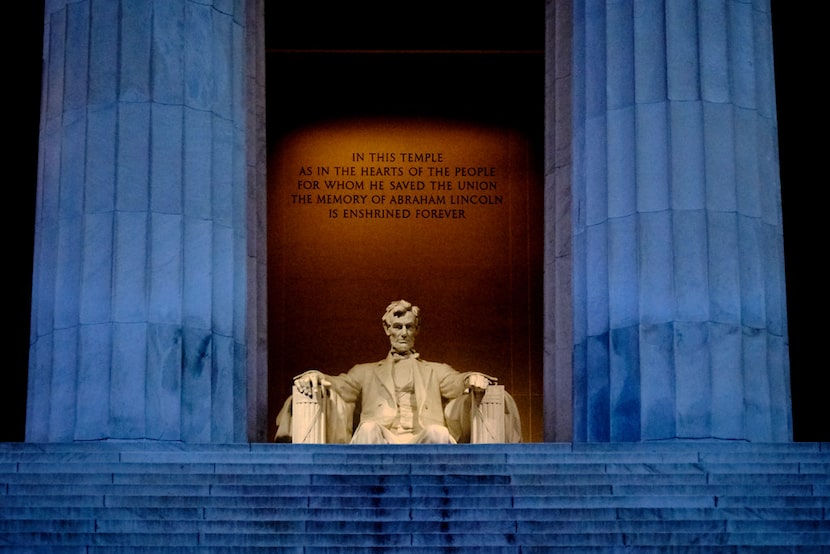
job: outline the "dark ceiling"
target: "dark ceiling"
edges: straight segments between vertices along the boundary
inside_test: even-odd
[[[313,2],[293,3],[270,0],[266,2],[267,79],[269,138],[277,137],[299,126],[344,117],[398,116],[460,119],[516,128],[542,139],[544,117],[544,3],[538,0],[507,3],[462,1],[458,2],[378,3]]]
[[[508,2],[459,0],[447,1],[430,0],[414,2],[345,2],[327,1],[286,2],[282,0],[266,0],[265,9],[267,26],[266,45],[267,49],[403,50],[543,50],[544,44],[545,4],[543,0],[525,0]]]

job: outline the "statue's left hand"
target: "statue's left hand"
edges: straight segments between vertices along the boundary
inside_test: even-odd
[[[471,391],[482,391],[495,381],[495,380],[484,374],[478,373],[470,373],[466,379],[467,388]]]

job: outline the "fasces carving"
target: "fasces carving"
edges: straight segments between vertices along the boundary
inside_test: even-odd
[[[382,318],[383,326],[390,342],[390,349],[386,357],[379,361],[354,365],[346,374],[330,375],[317,370],[309,370],[294,378],[293,396],[286,401],[277,419],[276,442],[292,442],[374,444],[398,444],[480,442],[521,442],[521,426],[515,402],[494,377],[478,372],[459,372],[447,364],[425,361],[415,349],[415,339],[420,329],[420,309],[404,299],[389,304]]]

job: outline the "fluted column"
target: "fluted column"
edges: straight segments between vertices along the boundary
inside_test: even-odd
[[[249,138],[248,87],[247,10],[258,2],[165,0],[80,1],[50,0],[46,3],[43,93],[26,439],[30,441],[141,439],[195,442],[228,442],[248,440],[248,333],[251,326],[246,308],[253,284],[248,282],[257,248],[249,246],[248,181],[253,177],[245,147]]]
[[[769,5],[767,1],[686,0],[574,0],[573,138],[574,441],[623,441],[708,438],[771,441],[790,441],[791,427],[782,230]]]

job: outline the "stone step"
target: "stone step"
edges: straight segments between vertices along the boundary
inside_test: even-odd
[[[480,473],[486,473],[506,464],[511,466],[511,471],[518,473],[534,472],[540,465],[554,473],[571,472],[583,473],[598,472],[652,471],[652,467],[674,472],[694,473],[711,469],[726,472],[744,472],[751,467],[759,468],[761,472],[802,473],[827,473],[830,466],[826,455],[816,456],[809,455],[800,460],[792,458],[785,460],[761,456],[747,461],[679,461],[647,459],[636,461],[627,461],[614,457],[603,460],[597,458],[589,462],[566,458],[556,459],[483,461],[475,457],[467,457],[448,461],[440,458],[433,462],[415,462],[404,458],[397,460],[370,460],[356,453],[340,455],[340,461],[335,457],[324,457],[310,461],[282,460],[275,456],[255,460],[246,456],[236,456],[233,461],[215,460],[205,455],[184,457],[180,459],[166,460],[161,455],[157,457],[146,456],[144,460],[135,460],[126,456],[121,461],[100,461],[93,459],[80,459],[56,454],[18,459],[14,462],[0,462],[0,472],[30,471],[50,471],[63,465],[69,470],[83,472],[88,468],[95,472],[106,471],[118,468],[126,472],[133,468],[147,468],[167,472],[191,472],[201,470],[205,472],[274,472],[305,473],[310,464],[314,464],[317,473],[362,473],[369,471],[384,473],[383,468],[394,468],[394,472],[407,471],[417,473],[458,473],[458,469],[471,468]]]
[[[444,547],[437,549],[433,546],[399,546],[394,548],[365,546],[339,546],[317,547],[310,551],[304,546],[154,546],[150,547],[114,545],[100,546],[53,546],[28,547],[25,551],[16,550],[17,553],[28,554],[293,554],[307,554],[311,552],[325,554],[385,554],[391,552],[405,552],[409,554],[424,554],[472,552],[476,554],[517,554],[519,547],[511,546]],[[522,545],[520,554],[616,554],[664,554],[671,553],[694,554],[827,554],[827,548],[822,545],[809,546],[805,545],[754,545],[748,548],[732,545],[709,545],[703,546],[687,545],[668,548],[664,546],[645,546],[641,545],[621,547],[595,546],[581,546],[575,551],[573,546],[532,546]]]
[[[97,532],[77,533],[67,532],[57,535],[42,533],[9,533],[5,538],[16,544],[30,544],[34,546],[61,545],[188,547],[202,546],[275,547],[297,546],[312,547],[381,547],[395,551],[413,546],[431,546],[436,548],[494,546],[509,547],[517,545],[532,547],[564,547],[579,548],[589,546],[619,547],[621,551],[629,552],[631,547],[642,546],[684,547],[691,544],[706,546],[740,545],[744,547],[765,546],[810,546],[823,547],[830,543],[830,533],[772,532],[685,532],[681,531],[661,532],[565,532],[463,533],[437,532],[411,533],[407,532],[359,533],[297,531],[293,532],[270,531],[252,534],[244,529],[215,532]]]
[[[419,520],[403,521],[397,520],[383,521],[322,519],[311,522],[301,519],[211,519],[191,518],[137,519],[133,516],[120,519],[105,518],[93,521],[85,519],[0,519],[0,533],[163,533],[269,533],[273,532],[288,533],[364,533],[368,534],[389,533],[512,533],[516,532],[563,533],[585,533],[604,532],[627,533],[642,532],[659,533],[666,532],[665,522],[656,519],[630,520],[583,519],[551,520],[547,519],[510,521],[491,519],[470,521],[460,520],[447,521]],[[830,532],[830,520],[746,520],[728,521],[721,519],[689,519],[674,521],[671,532],[727,532],[731,533]]]
[[[722,522],[747,521],[828,521],[823,508],[752,508],[748,507],[726,508],[587,508],[583,507],[557,508],[481,508],[474,510],[454,508],[430,509],[407,508],[391,509],[367,508],[355,509],[346,514],[338,508],[261,507],[257,508],[243,507],[220,508],[212,507],[105,507],[57,506],[45,507],[23,506],[0,507],[0,518],[5,521],[22,520],[121,520],[125,519],[146,520],[208,520],[257,521],[261,520],[342,521],[345,516],[348,521],[371,521],[375,523],[390,521],[494,521],[513,520],[521,522],[586,521],[646,521],[651,520],[676,522],[695,520],[709,520]]]
[[[196,445],[123,443],[44,445],[0,443],[0,551],[7,547],[10,552],[128,552],[309,552],[459,552],[469,548],[477,553],[598,552],[637,554],[644,552],[754,553],[824,552],[830,537],[830,447],[821,444],[749,445],[742,443],[711,443],[596,445],[467,445],[427,447],[355,447],[347,445]]]
[[[780,502],[795,502],[794,498],[814,500],[819,504],[830,499],[826,490],[815,491],[811,485],[754,486],[750,485],[533,485],[504,486],[478,485],[474,486],[436,485],[384,486],[362,485],[273,485],[242,486],[232,485],[180,485],[172,483],[155,485],[46,485],[32,484],[7,486],[3,497],[5,505],[26,501],[32,505],[86,498],[88,503],[105,502],[109,507],[119,502],[143,503],[174,502],[181,505],[204,503],[211,506],[243,503],[254,505],[264,502],[286,502],[306,501],[311,505],[320,499],[350,505],[371,502],[379,506],[417,500],[423,505],[440,504],[448,506],[452,502],[462,502],[477,506],[488,502],[494,505],[529,502],[542,506],[550,502],[565,503],[573,501],[586,503],[606,502],[612,506],[626,499],[648,498],[657,501],[697,502],[721,504],[738,498],[754,505],[776,505]]]
[[[96,443],[0,443],[0,461],[5,461],[10,453],[15,461],[30,456],[43,458],[54,455],[82,460],[125,461],[158,461],[179,460],[198,461],[199,457],[209,456],[212,461],[233,460],[255,460],[272,461],[276,458],[298,462],[312,461],[321,462],[333,456],[341,462],[343,454],[359,454],[354,460],[378,460],[387,462],[401,459],[431,463],[475,456],[495,463],[559,459],[569,461],[625,459],[640,461],[647,459],[657,460],[710,461],[726,458],[738,461],[760,461],[766,458],[792,459],[801,462],[812,456],[822,458],[824,453],[819,443],[674,442],[652,443],[538,443],[458,445],[309,445],[273,444],[187,445],[180,443],[125,442],[112,441]]]
[[[43,485],[49,484],[152,485],[174,483],[178,485],[236,485],[241,486],[274,485],[310,485],[327,486],[350,485],[454,485],[473,484],[526,486],[537,485],[699,485],[749,485],[753,486],[780,485],[812,486],[817,489],[830,485],[830,473],[790,473],[774,472],[764,473],[757,467],[750,473],[709,467],[692,473],[670,472],[655,472],[655,468],[615,473],[602,471],[586,473],[537,473],[548,468],[537,466],[537,472],[525,471],[518,473],[515,467],[500,475],[415,475],[407,473],[387,474],[325,474],[317,473],[247,472],[200,473],[196,472],[167,472],[153,466],[143,466],[147,471],[138,471],[141,467],[119,468],[106,468],[112,471],[93,471],[89,467],[82,473],[70,473],[58,471],[27,471],[27,467],[21,467],[19,472],[0,472],[0,482],[12,485],[34,484]]]

